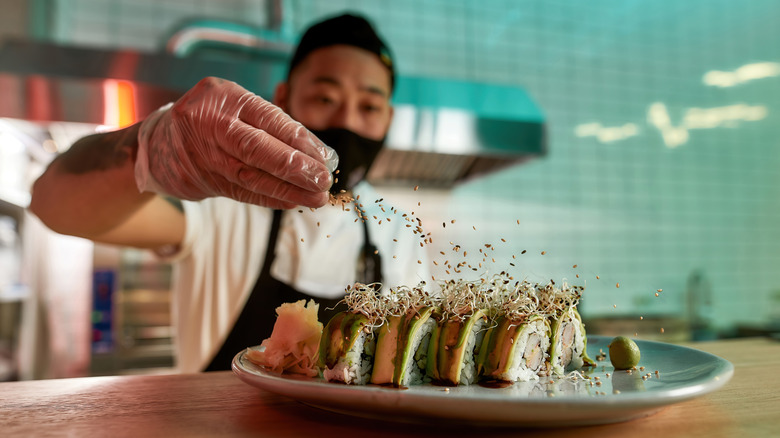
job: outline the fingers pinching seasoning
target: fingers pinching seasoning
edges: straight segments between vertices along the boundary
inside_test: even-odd
[[[142,122],[138,135],[139,147],[135,165],[135,179],[140,191],[150,191],[187,200],[199,200],[210,197],[225,196],[244,202],[275,208],[292,208],[296,206],[320,207],[328,201],[328,191],[333,181],[332,173],[338,164],[337,154],[279,108],[235,83],[217,78],[205,78],[176,102],[159,109]]]

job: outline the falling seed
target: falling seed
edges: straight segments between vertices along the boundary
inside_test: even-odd
[[[338,175],[340,172],[339,168],[338,170],[337,168],[334,173],[334,174]]]
[[[659,293],[663,291],[662,289],[657,289],[657,293],[658,291]]]
[[[546,251],[541,251],[541,255],[545,255],[546,253]]]
[[[503,238],[501,238],[502,243],[503,242],[505,242],[507,241]]]
[[[476,227],[474,226],[472,226],[473,230],[477,231],[476,230]]]
[[[446,222],[444,222],[442,224],[444,229],[445,227],[446,229]]]
[[[573,268],[577,268],[578,266],[579,265],[575,264],[574,263]]]
[[[616,283],[616,288],[619,288],[620,286],[620,284],[618,283]]]
[[[419,189],[419,185],[417,185],[414,187],[414,191],[417,191]]]
[[[638,319],[643,320],[643,316],[639,316],[641,317]]]
[[[519,218],[517,221],[518,226],[520,223]]]
[[[329,234],[325,236],[327,237],[325,238],[329,238],[332,236]]]
[[[597,280],[601,278],[597,275],[596,278]]]
[[[396,259],[397,257],[397,255],[393,255],[393,258]]]
[[[661,328],[660,331],[662,333],[666,332],[665,331],[664,328]]]
[[[575,278],[579,278],[579,274],[574,275],[577,277]]]
[[[398,242],[398,240],[397,239],[393,239],[394,242]]]
[[[613,308],[616,308],[617,307],[616,304],[613,304]]]
[[[659,293],[655,293],[655,296],[658,297],[659,297]]]
[[[303,213],[303,210],[298,210],[299,213]]]
[[[302,241],[300,242],[304,242],[304,238],[299,239]]]
[[[317,222],[317,226],[319,227],[320,226],[320,222]]]
[[[452,221],[451,219],[451,223],[453,224],[457,221],[453,219]]]
[[[523,254],[524,254],[528,251],[524,250],[520,253]]]
[[[421,260],[416,261],[419,263],[417,264],[422,264]]]

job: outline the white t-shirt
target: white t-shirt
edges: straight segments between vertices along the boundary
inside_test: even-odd
[[[198,372],[205,368],[232,328],[259,276],[264,261],[272,218],[272,210],[223,198],[210,198],[199,202],[183,202],[187,231],[180,250],[170,260],[174,262],[173,292],[173,315],[176,337],[176,361],[179,372]],[[302,208],[285,211],[282,217],[271,274],[276,279],[304,293],[323,298],[336,298],[343,295],[345,288],[355,282],[356,263],[364,240],[363,226],[352,206],[328,206],[316,210]],[[416,221],[380,201],[375,191],[368,184],[362,183],[355,188],[354,192],[368,220],[369,237],[380,253],[385,289],[401,285],[413,286],[430,279],[426,249],[420,245],[424,238],[420,233],[413,233],[418,227]]]

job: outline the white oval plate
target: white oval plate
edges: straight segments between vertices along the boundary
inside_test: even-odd
[[[595,367],[582,372],[589,380],[578,379],[548,378],[533,382],[518,382],[506,388],[489,388],[476,385],[445,388],[428,384],[399,389],[371,385],[357,386],[329,383],[321,379],[272,373],[244,358],[247,349],[234,356],[232,371],[247,384],[297,400],[308,405],[343,414],[377,419],[410,422],[443,419],[453,422],[478,425],[552,427],[614,423],[650,415],[666,406],[706,394],[724,386],[733,374],[733,364],[721,358],[695,349],[658,342],[637,340],[644,370],[631,372],[613,370],[608,358]],[[593,359],[602,350],[607,354],[610,337],[588,336],[588,353]],[[643,379],[649,372],[650,378]]]

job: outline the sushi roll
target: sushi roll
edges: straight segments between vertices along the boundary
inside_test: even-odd
[[[448,386],[468,385],[477,382],[476,357],[480,349],[485,332],[484,328],[487,320],[486,311],[489,307],[489,294],[485,293],[485,282],[455,281],[451,280],[441,283],[440,304],[436,317],[437,322],[429,342],[426,374],[436,384]]]
[[[339,382],[347,384],[361,385],[368,383],[372,368],[375,342],[372,329],[366,316],[360,313],[344,311],[333,316],[324,329],[319,348],[318,364],[322,371],[323,378],[330,382]]]
[[[477,382],[477,371],[475,359],[481,346],[485,331],[483,330],[486,320],[485,312],[480,309],[469,315],[459,317],[443,318],[434,329],[429,343],[426,373],[436,384],[447,386],[469,385]]]
[[[433,307],[423,307],[418,309],[411,309],[403,315],[388,317],[385,322],[378,330],[374,367],[371,376],[371,383],[378,384],[387,384],[397,387],[403,387],[424,383],[429,341],[436,321],[431,318]]]
[[[338,313],[332,317],[323,330],[318,352],[318,365],[322,372],[322,377],[329,382],[339,382],[352,385],[362,385],[368,383],[371,375],[376,341],[375,330],[381,323],[383,318],[382,307],[382,299],[376,289],[377,285],[365,285],[357,283],[354,287],[347,288],[348,293],[344,300],[349,310]]]
[[[488,329],[483,340],[477,361],[479,374],[483,380],[512,382],[535,380],[539,378],[539,374],[545,374],[550,340],[550,326],[548,321],[544,316],[534,315],[524,320],[519,320],[506,316],[499,317],[494,326]]]
[[[425,370],[427,361],[428,344],[436,321],[431,318],[436,300],[425,291],[425,282],[421,282],[417,287],[411,288],[403,286],[390,290],[389,295],[385,297],[386,317],[382,325],[377,331],[377,340],[374,366],[370,383],[400,387],[426,382]]]
[[[552,322],[551,329],[550,358],[550,365],[552,373],[559,376],[564,375],[566,372],[579,369],[585,366],[596,366],[595,362],[589,358],[586,351],[587,341],[585,329],[580,316],[576,308],[571,307],[559,317]]]
[[[551,337],[549,357],[549,367],[552,374],[561,376],[570,371],[579,369],[585,366],[595,366],[595,362],[588,357],[586,350],[587,339],[584,325],[576,307],[581,296],[582,287],[570,287],[565,284],[558,288],[552,283],[542,287],[540,296],[544,302],[543,306],[550,322],[551,328]]]

